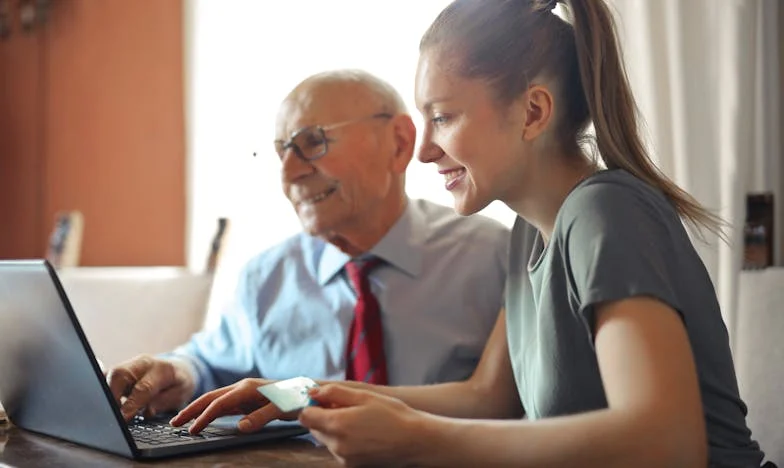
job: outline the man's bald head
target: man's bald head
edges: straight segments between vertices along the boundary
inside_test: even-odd
[[[278,116],[278,125],[279,133],[287,134],[298,128],[287,128],[287,124],[298,120],[298,114],[316,109],[321,116],[333,121],[343,120],[361,114],[385,113],[393,115],[407,113],[405,104],[397,91],[385,81],[367,72],[360,70],[334,70],[320,73],[309,77],[296,86],[283,101]],[[305,121],[301,125],[310,125],[318,123]]]
[[[305,91],[321,91],[328,92],[333,91],[337,92],[344,91],[355,93],[354,101],[365,99],[371,100],[380,107],[380,111],[391,114],[406,113],[406,107],[399,93],[387,82],[365,71],[348,69],[323,72],[309,77],[302,82],[288,95],[287,100],[296,99]]]

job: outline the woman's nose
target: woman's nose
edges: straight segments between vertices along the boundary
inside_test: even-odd
[[[441,158],[444,154],[443,150],[437,145],[430,141],[425,139],[421,144],[418,150],[417,154],[417,158],[420,162],[425,163],[429,163],[434,162]]]

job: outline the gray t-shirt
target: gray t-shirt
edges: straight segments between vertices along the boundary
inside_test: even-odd
[[[704,409],[712,463],[729,466],[759,466],[763,455],[745,423],[746,407],[739,396],[727,332],[712,283],[673,206],[663,194],[623,170],[606,170],[589,177],[569,193],[557,216],[551,241],[545,248],[541,236],[533,226],[518,218],[513,229],[507,285],[507,335],[511,359],[520,397],[527,415],[532,420],[607,408],[607,404],[594,347],[594,304],[637,296],[653,296],[678,311],[685,325],[695,358]]]

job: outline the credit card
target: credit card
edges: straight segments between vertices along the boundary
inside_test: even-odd
[[[309,378],[305,377],[298,377],[256,387],[258,391],[282,411],[286,413],[298,410],[315,403],[313,403],[308,395],[308,389],[319,386],[316,382]]]

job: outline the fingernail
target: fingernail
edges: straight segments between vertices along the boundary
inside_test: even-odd
[[[241,420],[240,420],[238,424],[238,428],[241,430],[247,430],[251,428],[251,422],[246,418]]]

